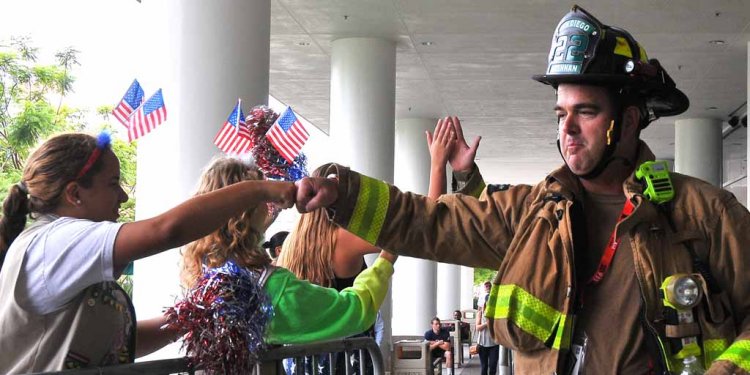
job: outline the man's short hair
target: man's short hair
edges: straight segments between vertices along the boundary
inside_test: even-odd
[[[438,322],[436,323],[441,323],[440,319],[436,316],[432,318],[431,323]]]

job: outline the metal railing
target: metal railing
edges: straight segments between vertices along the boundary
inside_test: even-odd
[[[385,374],[383,359],[379,348],[373,339],[368,337],[353,338],[300,345],[295,345],[276,347],[264,352],[260,357],[260,361],[255,367],[254,375],[280,375],[285,373],[282,363],[284,359],[291,358],[299,362],[305,357],[328,354],[330,361],[330,375],[334,374],[336,370],[332,353],[344,352],[345,374],[364,374],[367,362],[363,360],[359,360],[359,368],[356,372],[350,363],[351,356],[357,353],[360,359],[367,357],[363,353],[368,353],[371,359],[372,373],[376,375]],[[33,375],[97,375],[101,374],[116,375],[151,374],[188,374],[192,375],[200,369],[191,369],[184,357],[164,360],[141,362],[132,364],[82,369],[40,373]],[[303,374],[304,366],[296,366],[296,374]]]

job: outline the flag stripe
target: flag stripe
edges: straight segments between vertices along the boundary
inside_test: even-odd
[[[144,93],[142,88],[136,78],[131,84],[122,98],[112,111],[113,117],[117,120],[124,126],[129,129],[129,119],[133,113],[143,102]]]
[[[283,148],[287,155],[290,155],[299,151],[299,148],[295,145],[287,142],[287,138],[280,128],[273,128],[274,135],[278,145]]]
[[[131,141],[149,133],[159,125],[167,120],[167,111],[163,99],[161,89],[160,89],[140,106],[136,110],[130,118],[128,136]]]
[[[251,144],[250,138],[251,134],[249,129],[246,124],[242,110],[240,100],[238,102],[217,134],[214,140],[214,144],[223,152],[228,154],[232,153],[241,154],[249,151]]]
[[[281,114],[273,125],[266,134],[266,136],[282,157],[283,157],[291,164],[299,154],[302,148],[309,137],[309,134],[289,106],[285,111]]]
[[[269,139],[274,146],[285,159],[293,163],[293,159],[292,152],[288,148],[286,144],[280,141],[278,137],[278,133],[281,130],[277,128],[271,128],[272,135]]]

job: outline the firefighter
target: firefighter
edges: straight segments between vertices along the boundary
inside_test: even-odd
[[[465,194],[445,195],[437,201],[399,191],[395,187],[334,164],[328,166],[327,178],[304,179],[298,183],[298,206],[308,210],[325,206],[334,222],[374,244],[406,256],[498,270],[485,311],[493,337],[499,344],[513,349],[516,374],[655,374],[680,373],[684,359],[690,357],[691,366],[697,361],[711,374],[747,374],[750,369],[750,251],[750,214],[731,194],[696,178],[668,172],[640,138],[640,132],[658,117],[677,115],[687,110],[689,101],[656,59],[649,59],[644,48],[625,30],[600,23],[595,17],[576,5],[555,28],[546,72],[532,78],[555,89],[559,150],[564,164],[536,185],[485,185],[472,159],[476,147],[467,147],[457,118],[451,118],[458,140],[450,161]],[[690,274],[694,286],[703,292],[696,304],[677,309],[664,295],[669,277]],[[693,321],[674,319],[670,311],[691,309]],[[653,192],[662,178],[669,180],[667,199]]]

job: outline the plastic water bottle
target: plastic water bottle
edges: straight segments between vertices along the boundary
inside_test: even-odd
[[[683,359],[683,368],[679,375],[703,375],[705,372],[701,365],[695,356],[689,356]]]

